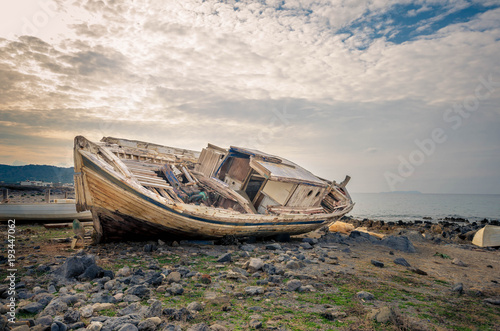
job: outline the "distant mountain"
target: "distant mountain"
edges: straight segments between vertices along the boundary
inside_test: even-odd
[[[55,183],[59,182],[64,183],[73,183],[73,176],[74,172],[73,167],[68,168],[45,165],[33,165],[13,166],[0,164],[0,181],[7,183],[15,183],[27,180],[36,180]]]

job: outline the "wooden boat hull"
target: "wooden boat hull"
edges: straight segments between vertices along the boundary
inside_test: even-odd
[[[270,236],[285,233],[292,235],[313,231],[340,218],[352,209],[352,206],[337,213],[314,215],[273,215],[230,213],[224,216],[223,211],[214,211],[207,208],[177,204],[167,205],[145,194],[108,170],[103,168],[93,160],[84,154],[75,153],[75,168],[81,170],[83,189],[91,201],[86,202],[88,209],[90,206],[98,241],[120,240],[124,239],[141,240],[151,238],[219,238],[225,236]]]
[[[0,204],[0,220],[4,221],[5,220],[14,219],[17,221],[48,221],[46,222],[70,221],[77,219],[83,221],[92,219],[92,215],[89,211],[77,212],[75,203],[53,203],[39,204],[32,203],[34,204]]]

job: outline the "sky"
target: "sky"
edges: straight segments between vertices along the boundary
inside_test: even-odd
[[[0,2],[0,164],[32,164],[72,166],[73,138],[79,134],[96,141],[105,136],[121,137],[198,150],[211,143],[224,147],[237,146],[253,148],[290,159],[321,177],[341,182],[346,174],[352,177],[348,187],[351,192],[420,191],[426,193],[500,194],[500,1],[416,0],[328,1],[324,0],[260,1],[167,0],[163,1],[133,0],[20,0]]]

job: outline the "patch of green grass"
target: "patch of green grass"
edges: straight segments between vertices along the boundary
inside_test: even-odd
[[[451,259],[451,257],[443,253],[436,252],[434,255],[435,256],[440,257],[444,259]]]
[[[17,316],[15,316],[19,319],[32,319],[38,314],[34,313],[22,312],[18,312]]]
[[[99,314],[105,316],[111,317],[115,317],[116,315],[116,311],[110,309],[106,309],[101,311],[100,310]]]

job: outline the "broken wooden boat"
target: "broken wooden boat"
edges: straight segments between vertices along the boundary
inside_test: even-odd
[[[75,187],[78,211],[91,210],[97,241],[124,240],[141,240],[149,238],[208,238],[253,236],[260,237],[287,234],[293,235],[309,232],[330,224],[339,219],[353,208],[354,204],[345,186],[349,180],[349,176],[340,184],[320,178],[294,163],[283,158],[251,149],[238,147],[222,148],[210,144],[200,152],[137,141],[108,137],[102,138],[101,142],[92,142],[81,136],[77,136],[74,141]]]

